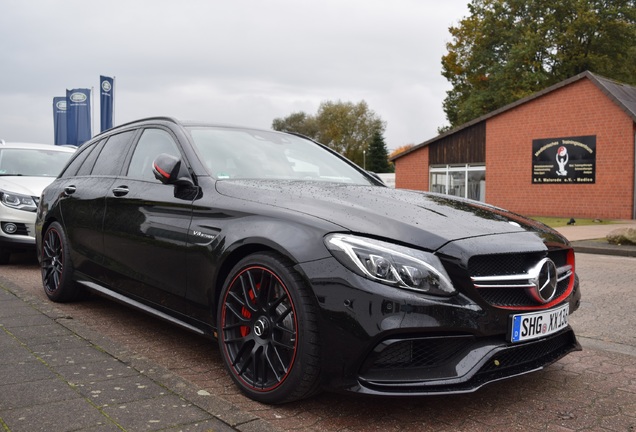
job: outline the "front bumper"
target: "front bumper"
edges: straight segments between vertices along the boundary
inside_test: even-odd
[[[570,327],[560,333],[541,339],[519,344],[501,343],[500,338],[489,338],[479,339],[469,336],[450,338],[426,338],[385,341],[382,345],[388,345],[376,355],[370,356],[362,369],[358,379],[359,383],[347,390],[368,394],[414,395],[447,394],[472,392],[489,383],[539,370],[556,361],[571,352],[582,349]],[[418,353],[425,358],[424,362],[416,357]]]
[[[429,296],[386,286],[360,277],[347,270],[334,259],[326,259],[299,266],[314,290],[320,310],[320,332],[322,336],[324,384],[328,389],[378,395],[423,395],[473,392],[488,383],[542,369],[569,353],[581,349],[570,326],[555,334],[523,343],[511,343],[508,338],[511,316],[515,311],[494,307],[483,301],[476,301],[465,294],[471,290],[460,286],[458,294],[447,298]],[[575,288],[564,302],[569,302],[571,313],[578,308],[580,294],[577,280]]]
[[[36,213],[13,209],[0,204],[0,248],[7,250],[35,250],[35,223]],[[15,225],[18,229],[13,233],[9,233],[6,227],[10,224]]]

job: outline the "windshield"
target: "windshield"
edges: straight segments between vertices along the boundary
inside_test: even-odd
[[[189,130],[199,153],[212,176],[220,180],[239,178],[262,179],[288,179],[325,181],[368,185],[373,183],[367,177],[346,162],[319,145],[309,140],[291,135],[272,132],[230,128],[192,127]]]
[[[8,148],[6,149],[0,149],[0,175],[11,176],[57,177],[66,163],[72,155],[72,152],[26,148]]]

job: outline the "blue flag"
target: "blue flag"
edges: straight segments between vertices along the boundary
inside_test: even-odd
[[[54,97],[53,100],[54,129],[54,145],[63,145],[67,144],[67,106],[66,97]]]
[[[66,91],[67,113],[67,138],[68,144],[79,146],[90,139],[92,135],[91,130],[90,89],[73,89]]]
[[[114,78],[103,76],[100,75],[100,119],[101,131],[109,129],[113,127],[113,118],[114,96]]]

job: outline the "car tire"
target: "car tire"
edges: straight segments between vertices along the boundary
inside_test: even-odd
[[[67,238],[61,225],[57,222],[53,222],[46,230],[42,238],[41,263],[41,269],[44,291],[49,299],[56,302],[69,302],[77,299],[79,295],[80,291],[79,287],[73,279],[73,266],[70,257],[70,253]]]
[[[320,371],[319,338],[315,299],[300,275],[293,268],[293,263],[276,253],[264,252],[248,256],[235,265],[225,281],[221,294],[218,310],[218,337],[220,350],[226,367],[235,383],[249,397],[259,402],[270,404],[281,404],[309,397],[318,391]]]

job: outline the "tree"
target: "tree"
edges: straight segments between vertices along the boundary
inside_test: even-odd
[[[303,112],[295,112],[284,118],[277,118],[273,120],[272,129],[279,131],[295,132],[311,138],[316,138],[318,134],[318,126],[315,117],[309,115]]]
[[[472,0],[469,6],[470,15],[461,20],[458,26],[449,28],[453,40],[447,44],[448,53],[442,57],[442,73],[453,85],[442,105],[452,128],[587,70],[606,77],[631,84],[636,84],[636,0],[499,0]]]
[[[388,160],[388,151],[381,132],[377,131],[374,134],[366,155],[366,164],[365,168],[369,171],[377,173],[384,173],[393,172],[393,169]]]
[[[392,158],[399,154],[403,153],[409,150],[415,146],[414,144],[406,144],[395,149],[389,154],[389,158]]]
[[[385,129],[385,122],[372,111],[364,101],[354,104],[350,102],[336,102],[326,101],[321,103],[315,116],[300,112],[294,113],[287,117],[274,119],[271,126],[275,130],[283,130],[300,133],[324,144],[361,166],[363,165],[364,154],[373,138],[373,134],[378,131],[382,134]]]

